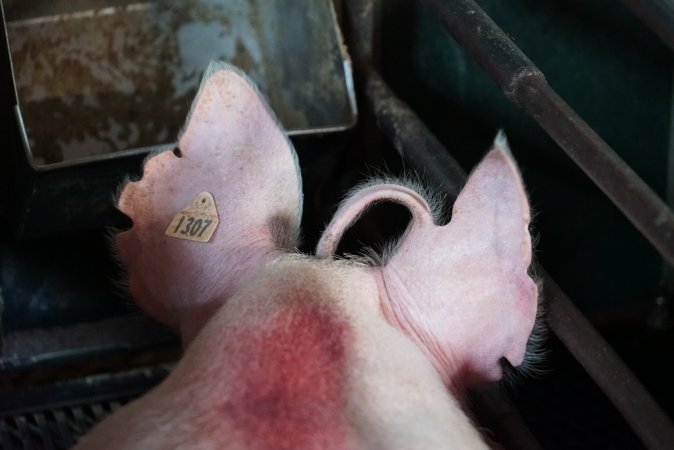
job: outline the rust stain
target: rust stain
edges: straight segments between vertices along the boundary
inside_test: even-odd
[[[227,39],[236,39],[236,31],[231,28],[232,11],[222,8],[222,0],[189,0],[178,2],[147,2],[106,8],[97,1],[89,2],[95,9],[10,21],[8,30],[18,92],[33,154],[39,163],[49,163],[123,150],[161,144],[176,138],[201,80],[202,71],[210,59],[234,60],[243,70],[251,70],[259,61],[244,45],[231,46]],[[68,2],[55,2],[55,9]],[[194,54],[205,55],[195,59]]]

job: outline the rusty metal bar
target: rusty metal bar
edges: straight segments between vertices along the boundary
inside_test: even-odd
[[[671,0],[621,0],[642,22],[658,35],[661,40],[674,51],[674,2]]]
[[[544,293],[548,306],[548,322],[551,329],[607,396],[646,446],[650,449],[671,449],[674,444],[674,427],[671,421],[611,347],[593,327],[550,276],[546,274],[544,281]]]
[[[466,180],[466,173],[438,140],[412,110],[401,100],[395,96],[376,71],[368,69],[366,73],[365,84],[366,95],[371,104],[380,129],[390,140],[405,162],[439,187],[450,198],[455,199]]]
[[[623,213],[654,247],[670,266],[674,268],[674,214],[668,207],[650,188],[557,94],[547,83],[543,74],[473,0],[422,0],[441,21],[449,33],[459,42],[494,81],[500,86],[507,98],[528,112]]]

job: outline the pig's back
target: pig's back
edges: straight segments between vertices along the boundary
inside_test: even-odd
[[[344,263],[320,262],[297,256],[285,256],[264,269],[255,281],[232,297],[206,325],[168,379],[151,392],[106,421],[83,442],[89,448],[202,448],[271,450],[388,448],[392,449],[485,448],[483,442],[443,385],[428,359],[410,340],[383,320],[379,310],[377,286],[370,272]]]

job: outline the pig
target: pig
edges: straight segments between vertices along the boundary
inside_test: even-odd
[[[522,180],[503,134],[475,169],[454,204],[449,224],[439,225],[440,207],[413,183],[392,181],[370,182],[353,191],[339,207],[318,243],[315,256],[297,252],[302,204],[300,171],[293,147],[254,84],[235,68],[223,63],[210,64],[175,149],[159,153],[146,160],[141,180],[126,183],[119,196],[118,208],[133,221],[131,227],[114,238],[119,257],[127,270],[130,293],[141,310],[180,332],[186,351],[170,375],[150,392],[117,411],[80,440],[77,449],[399,449],[488,448],[487,443],[463,409],[463,395],[469,387],[501,378],[503,358],[515,367],[524,363],[538,311],[538,286],[529,273],[532,256],[529,206]],[[343,234],[369,206],[382,201],[398,202],[410,210],[412,218],[406,233],[380,256],[368,258],[335,258],[334,252]]]

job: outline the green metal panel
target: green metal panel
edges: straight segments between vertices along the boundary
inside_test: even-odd
[[[464,167],[471,167],[487,149],[497,129],[503,127],[509,136],[514,153],[521,165],[536,213],[535,227],[540,236],[538,257],[573,299],[589,312],[632,306],[653,300],[661,281],[660,259],[650,246],[605,197],[528,116],[506,100],[499,90],[423,6],[413,0],[388,0],[384,2],[382,26],[382,63],[385,76],[397,91],[424,119]],[[619,2],[612,0],[583,1],[527,0],[481,0],[480,4],[545,74],[550,84],[637,172],[655,191],[664,196],[670,115],[672,68],[671,51]]]

